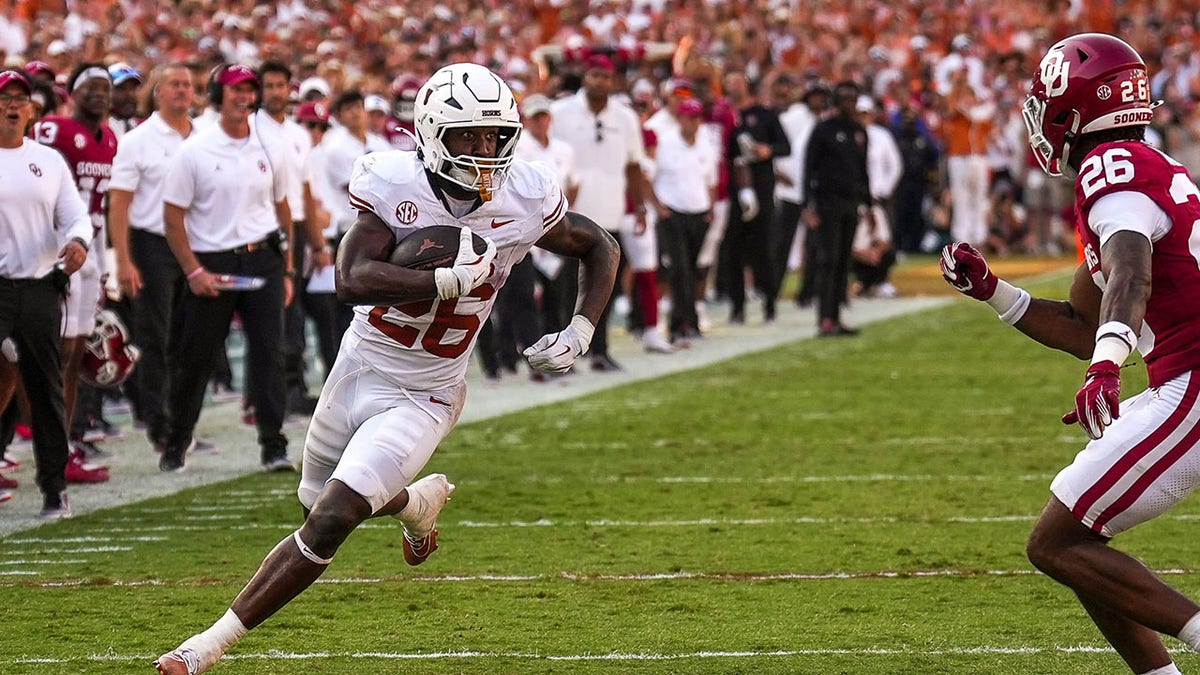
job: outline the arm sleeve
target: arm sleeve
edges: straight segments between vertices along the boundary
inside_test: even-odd
[[[164,181],[163,201],[187,210],[194,201],[195,193],[195,184],[191,162],[189,160],[189,153],[185,152],[178,153],[172,162]]]
[[[568,205],[566,197],[551,167],[543,162],[531,163],[545,187],[545,194],[542,199],[541,210],[543,218],[542,230],[539,236],[560,222],[568,210]]]
[[[774,157],[782,157],[789,156],[792,152],[791,144],[778,116],[773,114],[769,118],[768,122],[772,138],[771,146]]]
[[[55,152],[55,157],[60,165],[59,170],[59,186],[55,206],[55,220],[62,234],[62,244],[76,237],[91,245],[94,231],[88,210],[74,182],[70,171],[63,158]]]
[[[629,152],[626,160],[626,164],[637,163],[641,164],[646,158],[646,154],[639,122],[635,113],[631,110],[622,110],[625,121],[625,131],[627,138],[627,145]]]
[[[1171,222],[1169,216],[1148,196],[1140,192],[1130,191],[1123,191],[1105,194],[1097,200],[1088,213],[1088,226],[1099,238],[1102,247],[1114,233],[1121,231],[1131,231],[1140,233],[1147,237],[1152,243],[1158,241],[1171,230]]]
[[[118,148],[112,164],[112,173],[108,188],[129,192],[135,192],[139,184],[141,175],[138,164],[137,149],[136,145],[124,142],[118,144]]]

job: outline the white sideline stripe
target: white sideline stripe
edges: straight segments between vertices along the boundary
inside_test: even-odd
[[[402,581],[406,583],[419,582],[437,583],[480,582],[522,582],[560,580],[587,582],[699,581],[740,582],[778,581],[782,580],[809,581],[880,579],[981,577],[1014,577],[1037,576],[1041,573],[1033,569],[1013,570],[933,570],[808,573],[744,574],[732,573],[693,573],[689,572],[617,575],[579,574],[565,571],[557,574],[517,575],[456,575],[383,578],[324,578],[316,580],[316,584],[353,585],[370,585]],[[125,587],[159,586],[187,587],[191,584],[169,583],[157,580],[122,581],[117,579],[109,585]],[[23,587],[56,588],[98,584],[95,580],[72,580],[24,584]],[[1195,575],[1197,570],[1181,569],[1153,570],[1159,576]],[[21,572],[26,575],[34,575],[38,572]],[[10,587],[15,584],[0,584],[0,587]]]
[[[168,541],[168,537],[151,536],[107,537],[80,536],[79,537],[46,538],[36,537],[5,540],[5,544],[57,543],[91,543],[121,541],[147,542],[154,541]]]
[[[64,560],[36,559],[38,560],[13,560],[0,562],[0,565],[8,566],[23,565],[33,565],[37,564],[48,565],[79,564],[85,563],[89,561],[83,559],[73,560],[68,559]]]
[[[544,654],[521,652],[477,651],[458,651],[415,653],[369,652],[285,652],[273,650],[269,652],[225,655],[222,660],[299,660],[341,658],[360,659],[415,660],[456,659],[494,659],[501,658],[546,661],[664,661],[698,659],[767,658],[805,656],[925,656],[960,655],[1023,655],[1053,653],[1064,654],[1112,654],[1113,650],[1107,646],[1085,645],[1057,645],[1046,647],[1024,646],[986,646],[928,649],[880,647],[850,648],[823,648],[759,651],[706,651],[675,653],[622,652],[570,654]],[[124,655],[108,653],[69,658],[29,658],[0,659],[0,665],[61,664],[81,662],[135,662],[153,660],[155,655]],[[1167,649],[1173,653],[1184,653],[1189,650],[1179,647]]]
[[[134,547],[124,546],[100,546],[96,547],[70,548],[46,548],[21,551],[7,551],[0,552],[0,556],[25,555],[34,554],[57,553],[69,553],[73,554],[88,553],[111,552],[125,552],[132,551]]]

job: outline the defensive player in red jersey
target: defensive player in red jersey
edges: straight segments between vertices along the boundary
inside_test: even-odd
[[[960,292],[990,304],[1004,321],[1041,343],[1091,361],[1066,423],[1078,423],[1092,440],[1051,483],[1052,495],[1029,539],[1026,553],[1037,568],[1074,591],[1099,629],[1135,673],[1166,675],[1179,673],[1158,633],[1172,635],[1200,651],[1200,605],[1170,587],[1138,560],[1109,546],[1111,537],[1163,513],[1191,492],[1200,479],[1200,303],[1200,192],[1181,164],[1141,141],[1153,115],[1145,64],[1133,48],[1113,36],[1083,33],[1060,41],[1043,57],[1023,109],[1030,142],[1039,164],[1049,175],[1061,175],[1067,166],[1077,173],[1075,191],[1078,233],[1085,245],[1085,257],[1065,302],[1036,298],[992,275],[980,253],[965,243],[950,244],[942,251],[942,275]],[[1148,369],[1150,388],[1120,403],[1120,368],[1135,347],[1142,354]]]
[[[35,140],[58,150],[67,161],[91,218],[95,234],[86,263],[72,279],[64,315],[63,346],[62,356],[67,420],[71,420],[75,406],[84,341],[94,328],[96,311],[102,298],[106,241],[105,221],[107,191],[118,140],[107,123],[112,97],[112,79],[107,69],[100,63],[82,63],[73,70],[67,84],[75,103],[71,118],[49,114],[35,125],[33,133]],[[75,466],[68,469],[74,474],[85,457],[73,452]],[[87,477],[85,469],[78,478],[85,482]],[[86,447],[76,438],[76,447]]]

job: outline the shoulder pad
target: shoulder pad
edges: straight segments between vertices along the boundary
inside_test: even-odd
[[[409,183],[418,178],[423,179],[424,165],[418,160],[415,152],[395,150],[374,152],[362,156],[355,160],[354,174],[361,172],[369,173],[388,183],[401,184]]]
[[[514,160],[509,169],[509,185],[521,198],[536,199],[541,199],[545,197],[557,180],[552,168],[544,161],[531,161]]]

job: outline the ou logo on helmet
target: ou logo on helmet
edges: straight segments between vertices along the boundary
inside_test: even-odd
[[[1052,98],[1066,93],[1069,74],[1070,62],[1064,60],[1064,53],[1060,50],[1053,50],[1044,57],[1040,65],[1040,79],[1046,90],[1047,97]]]

